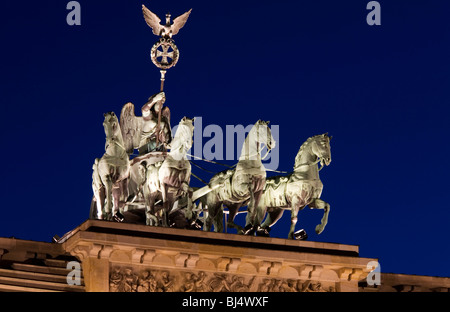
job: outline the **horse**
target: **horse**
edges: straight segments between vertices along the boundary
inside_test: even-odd
[[[252,128],[246,138],[244,142],[238,162],[235,168],[223,171],[213,176],[208,185],[212,190],[199,200],[207,207],[208,215],[205,221],[205,231],[210,231],[213,224],[215,232],[223,232],[223,205],[227,206],[229,210],[229,215],[227,226],[232,228],[236,228],[240,234],[250,234],[255,226],[255,217],[254,212],[262,194],[265,185],[266,171],[261,159],[262,148],[260,148],[263,144],[267,147],[268,153],[275,145],[275,141],[272,136],[267,122],[258,120]],[[234,223],[234,219],[239,210],[239,208],[248,204],[245,229]],[[215,187],[220,183],[221,187]]]
[[[170,145],[170,151],[167,155],[162,163],[157,163],[153,165],[147,166],[146,181],[144,188],[144,195],[146,202],[146,225],[155,225],[158,221],[155,215],[155,200],[161,198],[163,202],[162,217],[162,226],[169,227],[169,213],[177,199],[188,194],[191,172],[191,165],[186,156],[187,151],[191,148],[193,141],[192,139],[194,126],[193,125],[194,119],[183,117],[179,124],[173,140]]]
[[[291,224],[288,238],[292,239],[296,238],[305,239],[307,236],[304,230],[294,233],[297,220],[297,216],[298,212],[308,205],[311,209],[324,209],[324,215],[320,224],[316,226],[315,230],[317,234],[322,233],[328,221],[328,215],[330,211],[330,204],[320,199],[321,194],[323,189],[323,185],[319,177],[319,172],[325,164],[327,167],[331,163],[330,138],[327,133],[308,138],[301,146],[295,159],[294,171],[287,176],[276,176],[267,178],[265,188],[261,199],[256,209],[257,221],[261,222],[267,212],[266,218],[257,231],[257,235],[265,236],[269,236],[270,229],[282,216],[284,210],[291,210]],[[317,168],[320,161],[321,169]]]
[[[96,158],[93,167],[93,181],[92,186],[97,209],[97,219],[102,219],[111,220],[120,209],[120,203],[124,201],[127,197],[128,181],[130,166],[129,156],[126,151],[118,119],[114,112],[109,112],[104,114],[105,118],[103,124],[106,136],[105,152],[101,159]]]

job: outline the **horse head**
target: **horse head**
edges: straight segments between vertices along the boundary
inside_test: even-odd
[[[255,124],[251,129],[246,138],[242,147],[241,154],[239,160],[251,159],[254,160],[260,157],[260,154],[263,148],[260,146],[264,144],[267,148],[267,155],[270,150],[275,147],[276,142],[272,136],[271,131],[268,125],[269,121],[258,120]]]
[[[270,121],[268,121],[258,120],[255,125],[255,126],[257,133],[258,143],[260,143],[265,144],[267,148],[269,151],[276,146],[276,142],[271,134],[271,130],[269,126]]]
[[[312,142],[311,149],[314,154],[320,159],[321,165],[321,167],[324,163],[327,167],[331,162],[331,156],[330,141],[332,137],[327,135],[329,134],[327,133],[324,134],[315,136]]]
[[[178,125],[173,141],[171,143],[171,154],[175,154],[184,155],[192,147],[193,141],[192,137],[193,135],[194,127],[193,123],[196,118],[192,118],[183,117]]]
[[[106,137],[109,138],[117,137],[120,132],[120,125],[117,117],[114,112],[109,112],[104,114],[105,119],[104,120],[103,124],[105,131]]]

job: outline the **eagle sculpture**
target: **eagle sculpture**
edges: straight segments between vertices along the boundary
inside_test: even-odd
[[[179,16],[173,20],[173,23],[171,23],[171,15],[166,13],[166,24],[164,25],[160,24],[161,20],[158,16],[143,5],[142,6],[144,18],[149,27],[151,27],[154,35],[160,36],[164,38],[171,38],[178,33],[180,29],[184,26],[192,10],[192,9],[185,13]]]

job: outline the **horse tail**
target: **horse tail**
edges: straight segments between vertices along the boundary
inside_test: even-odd
[[[92,180],[92,187],[94,194],[94,195],[91,201],[90,211],[89,215],[89,219],[97,219],[97,213],[98,215],[97,209],[98,205],[96,196],[99,196],[99,192],[101,187],[101,180],[98,171],[99,158],[96,158],[92,167],[93,171]]]
[[[97,209],[97,205],[95,196],[93,196],[90,207],[89,218],[90,220],[94,220],[97,219],[97,214],[98,216]]]
[[[98,168],[99,160],[100,159],[96,158],[92,168],[93,169],[93,173],[92,177],[93,183],[94,184],[98,187],[100,187],[101,183],[101,179],[100,177]]]

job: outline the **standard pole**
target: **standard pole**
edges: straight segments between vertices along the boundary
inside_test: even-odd
[[[164,87],[164,83],[165,79],[166,70],[160,70],[161,76],[161,81],[160,92],[163,92]]]
[[[156,146],[160,145],[159,144],[159,136],[161,119],[162,104],[159,108],[158,115],[158,121],[156,130]],[[165,79],[166,70],[160,70],[161,76],[161,81],[160,92],[163,92]]]

